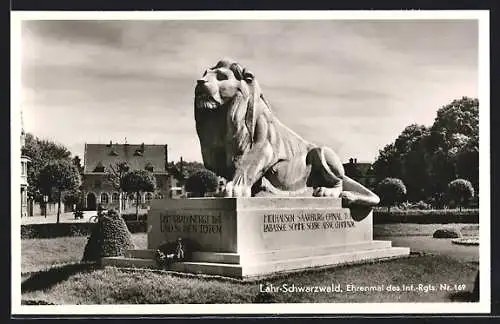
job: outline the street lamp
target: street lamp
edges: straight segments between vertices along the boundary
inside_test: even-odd
[[[46,195],[43,196],[44,208],[44,213],[46,219],[47,217],[47,208],[48,196]]]

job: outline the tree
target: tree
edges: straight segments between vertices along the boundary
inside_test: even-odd
[[[405,186],[403,182],[399,179],[395,178],[386,178],[379,183],[376,190],[381,199],[381,204],[388,207],[388,212],[390,212],[390,207],[396,203],[401,202],[406,195],[407,191]]]
[[[140,196],[141,192],[151,192],[155,191],[156,187],[156,180],[152,172],[144,170],[133,170],[125,174],[121,180],[120,186],[125,192],[130,193],[135,193],[136,197],[136,218],[138,218],[138,209],[140,200]]]
[[[80,177],[78,171],[73,163],[68,160],[58,160],[47,163],[39,173],[38,182],[43,193],[48,194],[52,192],[56,194],[58,204],[57,219],[57,223],[59,223],[60,219],[61,202],[64,191],[70,191],[77,190],[81,183]]]
[[[466,206],[469,201],[474,195],[474,190],[472,185],[469,181],[462,179],[457,179],[450,182],[448,186],[448,190],[450,199],[454,201],[459,207],[460,212],[462,210],[462,206]]]
[[[176,180],[182,185],[191,175],[200,170],[205,169],[203,164],[199,162],[195,161],[190,162],[188,161],[183,161],[181,156],[180,161],[175,162],[170,162],[167,167],[167,171],[172,175],[173,175]]]
[[[463,97],[450,103],[437,110],[437,114],[432,127],[427,127],[422,125],[412,124],[405,128],[393,143],[388,144],[382,149],[373,165],[377,181],[380,181],[388,177],[401,179],[407,187],[408,201],[428,200],[440,193],[446,192],[448,183],[452,180],[458,178],[465,178],[470,180],[476,193],[478,192],[479,164],[479,126],[478,110],[479,104],[477,99]]]
[[[28,196],[38,202],[43,202],[43,190],[39,184],[39,176],[40,172],[50,161],[61,160],[70,160],[71,152],[64,146],[48,140],[41,139],[27,132],[25,139],[25,144],[22,149],[22,154],[27,156],[30,158],[31,162],[28,169]],[[49,196],[50,201],[54,201],[54,197]]]
[[[218,184],[218,180],[217,175],[213,172],[207,169],[203,169],[196,172],[189,177],[186,182],[186,191],[193,193],[194,196],[199,197],[204,197],[205,193],[212,192],[216,191]]]
[[[73,189],[65,192],[63,196],[63,202],[68,205],[72,205],[79,204],[81,200],[81,193],[80,189]]]
[[[122,213],[122,198],[123,192],[122,183],[123,179],[129,170],[130,168],[126,161],[122,161],[111,165],[106,169],[106,174],[105,179],[113,188],[119,192],[119,201],[118,214],[121,215]]]
[[[475,188],[478,189],[479,167],[479,154],[478,150],[479,130],[479,101],[475,98],[462,97],[461,99],[455,100],[439,109],[434,122],[430,130],[430,144],[428,148],[429,154],[432,158],[430,165],[430,173],[436,185],[436,191],[440,191],[445,192],[449,182],[458,178],[465,178],[469,179]]]
[[[76,166],[79,173],[82,174],[84,170],[83,169],[83,168],[80,157],[77,154],[72,160],[74,165]]]

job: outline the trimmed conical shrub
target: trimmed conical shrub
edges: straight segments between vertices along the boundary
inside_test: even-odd
[[[82,261],[100,261],[101,257],[121,256],[125,255],[126,251],[134,248],[134,246],[131,235],[123,218],[114,210],[110,210],[107,214],[99,217],[99,221],[95,224],[84,250]]]

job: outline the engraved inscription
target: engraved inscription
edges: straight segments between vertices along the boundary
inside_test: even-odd
[[[219,234],[222,232],[221,215],[220,212],[214,215],[210,215],[195,213],[191,214],[183,213],[182,215],[162,213],[160,216],[161,232],[179,232],[190,233],[213,234]]]
[[[263,231],[266,232],[303,231],[316,230],[341,230],[355,227],[355,223],[348,211],[322,212],[315,211],[313,212],[297,212],[275,213],[267,213],[263,215]]]

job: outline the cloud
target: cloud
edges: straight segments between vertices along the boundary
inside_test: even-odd
[[[430,124],[439,107],[462,95],[477,96],[477,23],[473,21],[399,21],[386,21],[32,21],[23,23],[22,38],[22,97],[26,128],[39,136],[59,139],[73,148],[84,142],[107,142],[111,139],[141,142],[169,143],[174,158],[183,155],[193,159],[200,159],[199,146],[193,120],[193,89],[195,81],[205,68],[212,66],[222,57],[235,58],[255,73],[278,118],[300,134],[314,142],[336,147],[343,158],[356,155],[359,159],[372,160],[380,148],[394,139],[405,126],[412,122]]]

